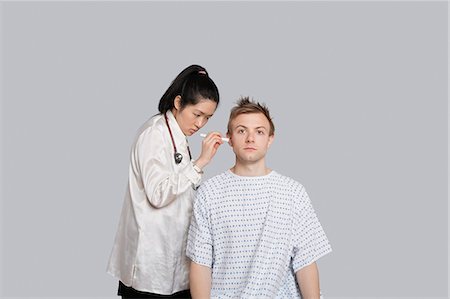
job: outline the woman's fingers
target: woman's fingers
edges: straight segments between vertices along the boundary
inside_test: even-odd
[[[196,164],[200,165],[201,168],[209,163],[215,155],[218,149],[223,143],[222,136],[220,132],[211,132],[206,135],[202,142],[202,150],[199,159],[197,159]]]
[[[213,143],[210,145],[214,145],[218,143],[219,145],[223,144],[222,135],[218,132],[210,132],[205,138],[203,142],[207,144],[209,143]]]

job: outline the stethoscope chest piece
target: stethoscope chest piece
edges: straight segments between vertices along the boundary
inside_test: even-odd
[[[180,164],[183,158],[182,154],[181,154],[177,152],[174,154],[174,157],[176,164]]]

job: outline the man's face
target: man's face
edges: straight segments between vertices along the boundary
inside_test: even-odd
[[[230,143],[237,158],[240,162],[249,163],[255,163],[264,159],[267,151],[275,136],[269,136],[270,130],[270,123],[264,114],[260,113],[247,113],[238,115],[231,123],[231,131],[229,135],[230,139],[229,143]]]

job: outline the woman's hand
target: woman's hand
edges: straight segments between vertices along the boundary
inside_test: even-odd
[[[223,144],[223,142],[221,138],[223,136],[218,132],[211,132],[203,139],[202,146],[202,150],[200,156],[195,162],[196,165],[201,169],[209,163],[216,153],[219,146]]]

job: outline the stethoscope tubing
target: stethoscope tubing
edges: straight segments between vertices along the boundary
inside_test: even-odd
[[[169,124],[167,115],[168,114],[164,113],[165,120],[167,127],[168,128],[172,143],[174,152],[174,159],[176,164],[180,164],[182,162],[183,156],[182,154],[177,151],[177,149],[172,132],[172,131]],[[189,146],[187,146],[188,151],[190,159],[192,160],[191,152],[190,151]]]

